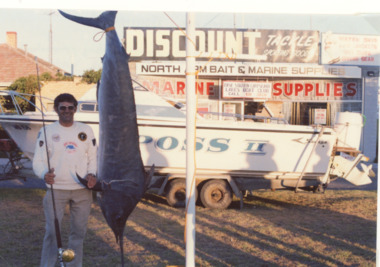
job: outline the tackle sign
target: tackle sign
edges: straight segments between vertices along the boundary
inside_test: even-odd
[[[319,41],[319,31],[295,30],[263,30],[241,29],[205,29],[196,29],[195,34],[196,54],[198,60],[206,60],[210,58],[214,60],[254,61],[267,62],[298,63],[318,63],[319,53],[318,45]],[[186,38],[185,34],[182,30],[174,28],[130,28],[124,27],[124,36],[126,51],[130,55],[130,59],[138,61],[143,60],[185,60],[186,56]]]

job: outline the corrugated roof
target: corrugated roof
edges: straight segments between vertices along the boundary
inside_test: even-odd
[[[17,48],[14,48],[7,44],[0,44],[0,83],[6,83],[13,82],[19,78],[31,75],[36,75],[37,73],[35,58],[35,56],[27,52]],[[58,71],[64,75],[65,71],[43,60],[38,59],[39,73],[40,75],[45,72],[50,72],[54,77]]]

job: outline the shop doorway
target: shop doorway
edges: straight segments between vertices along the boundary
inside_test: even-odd
[[[329,103],[316,103],[300,102],[296,102],[292,104],[291,124],[300,125],[322,125],[331,126],[331,107]]]

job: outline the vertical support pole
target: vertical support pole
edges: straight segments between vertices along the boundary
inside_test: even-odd
[[[380,266],[380,248],[379,250],[380,242],[379,244],[380,237],[380,233],[379,229],[380,225],[380,205],[380,201],[379,197],[377,197],[377,221],[376,219],[377,225],[376,238],[377,242],[376,247],[376,266]],[[380,189],[378,185],[377,187],[377,196],[379,196],[380,192]],[[380,151],[380,142],[378,142],[378,151]],[[378,130],[380,133],[380,125],[378,122]],[[377,175],[377,179],[378,179],[379,173],[378,171]]]
[[[186,31],[187,36],[186,43],[186,144],[186,200],[187,204],[186,223],[186,267],[191,267],[195,266],[195,190],[195,184],[193,181],[195,173],[195,113],[196,115],[195,91],[195,38],[194,13],[188,11],[186,19],[187,20]]]

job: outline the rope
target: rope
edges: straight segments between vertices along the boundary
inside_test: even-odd
[[[93,40],[96,42],[98,42],[103,38],[104,34],[110,31],[115,30],[115,28],[116,27],[113,26],[109,27],[103,31],[99,32],[94,35]],[[97,40],[96,38],[100,33],[101,35]]]
[[[165,12],[164,13],[171,21],[186,37],[194,46],[195,48],[196,46],[195,42],[191,39],[189,37],[186,33],[172,18]]]

